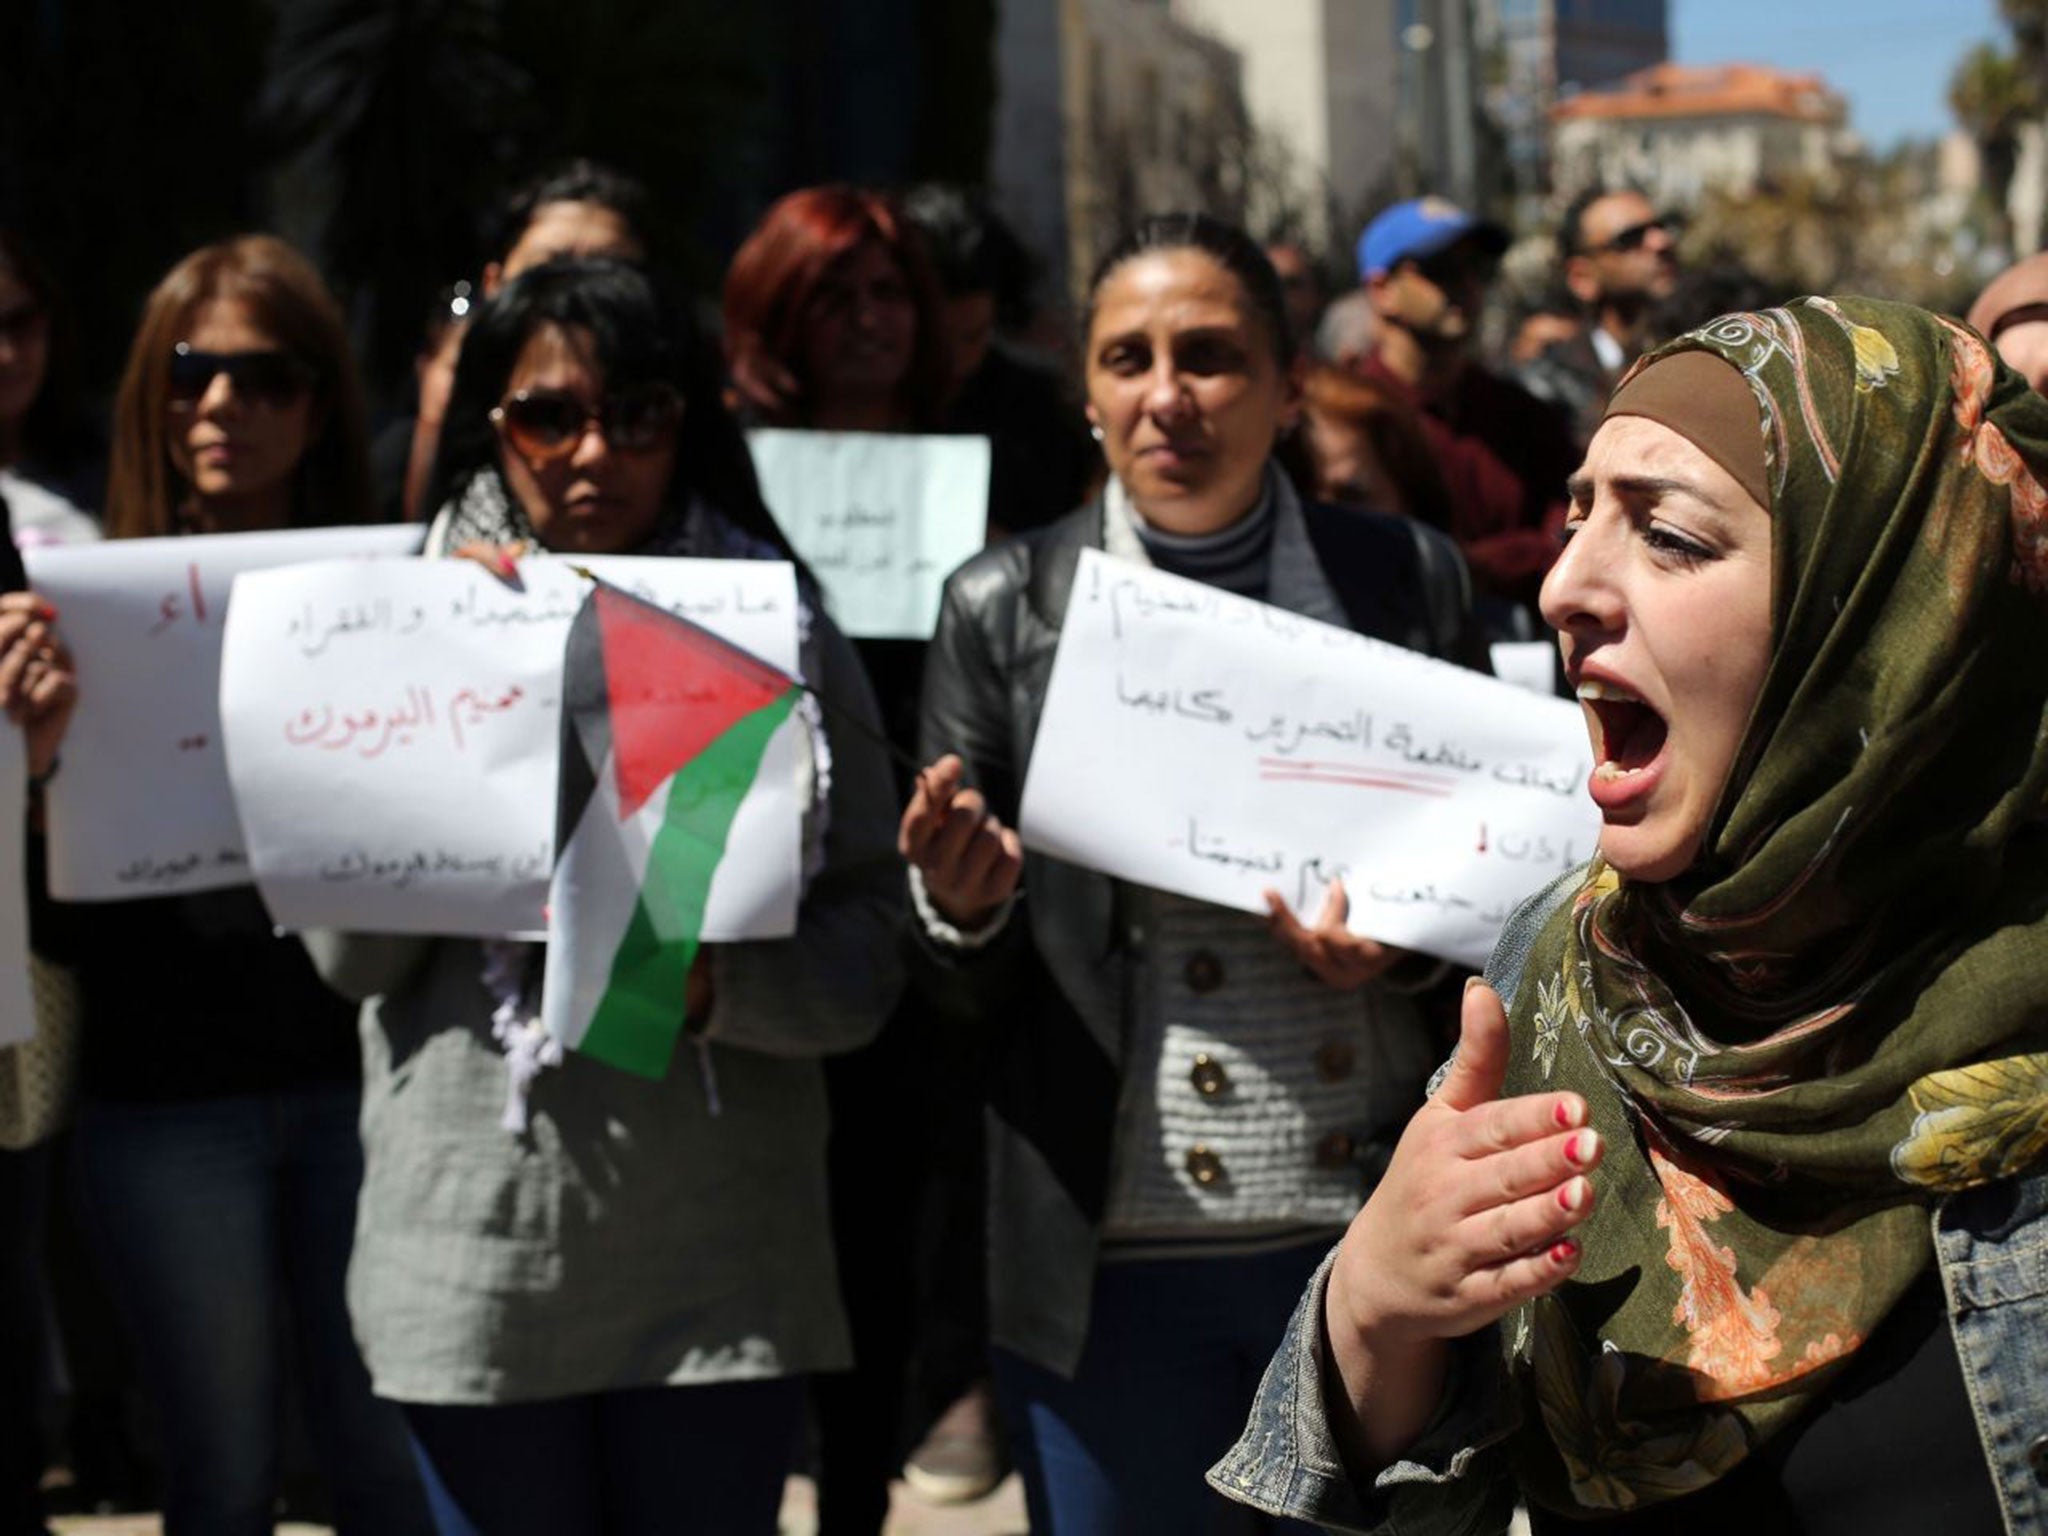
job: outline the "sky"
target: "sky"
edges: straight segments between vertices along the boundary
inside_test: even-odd
[[[1946,99],[1948,80],[1959,58],[1980,40],[2006,40],[1995,0],[1670,0],[1672,56],[1679,63],[1757,62],[1788,70],[1818,72],[1849,101],[1851,125],[1875,151],[1887,150],[1904,137],[1936,137],[1955,126]]]

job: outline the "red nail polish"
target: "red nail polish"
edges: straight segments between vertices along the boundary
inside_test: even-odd
[[[1573,1118],[1568,1101],[1559,1100],[1554,1109],[1554,1119],[1559,1128],[1570,1128],[1573,1122]]]
[[[1548,1255],[1552,1262],[1561,1265],[1569,1263],[1578,1255],[1577,1243],[1567,1239],[1557,1243],[1549,1250]]]

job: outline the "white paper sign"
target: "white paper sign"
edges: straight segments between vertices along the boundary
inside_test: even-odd
[[[0,807],[12,808],[10,814],[0,814],[0,1047],[22,1043],[34,1035],[34,1009],[29,967],[25,849],[26,762],[24,744],[18,729],[10,724],[0,728]]]
[[[1089,550],[1077,570],[1023,796],[1020,833],[1031,848],[1133,881],[1253,912],[1270,886],[1311,921],[1332,878],[1343,877],[1354,931],[1477,967],[1517,901],[1594,852],[1600,820],[1585,791],[1591,756],[1579,709],[1426,657]]]
[[[323,565],[247,576],[237,582],[221,679],[221,715],[254,878],[279,925],[487,936],[543,932],[556,824],[563,645],[589,584],[560,560],[543,556],[521,563],[521,592],[465,560]],[[801,878],[799,775],[809,744],[794,716],[772,737],[753,790],[738,811],[708,901],[701,935],[707,942],[793,933]],[[784,562],[595,557],[581,563],[608,581],[687,616],[794,676],[799,669],[794,569]]]
[[[415,554],[425,534],[418,526],[388,526],[117,541],[23,552],[31,587],[57,606],[59,629],[76,657],[80,701],[63,743],[62,768],[46,792],[50,893],[68,900],[112,900],[227,887],[247,881],[246,861],[221,746],[217,701],[221,637],[232,581],[241,572],[313,560]]]
[[[1554,697],[1558,652],[1556,645],[1548,641],[1496,642],[1490,646],[1490,658],[1496,677],[1501,681],[1545,697]]]
[[[987,437],[823,432],[765,429],[748,434],[762,493],[777,522],[822,584],[831,612],[843,631],[856,637],[928,639],[936,626],[944,578],[982,546],[986,534],[991,449]]]

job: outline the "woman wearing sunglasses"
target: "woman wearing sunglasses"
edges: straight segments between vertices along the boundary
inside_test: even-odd
[[[849,1353],[825,1208],[825,1113],[819,1057],[869,1040],[895,999],[901,877],[893,859],[889,762],[874,740],[874,706],[851,648],[807,596],[802,669],[832,709],[811,715],[805,890],[792,939],[704,946],[677,1009],[692,1026],[663,1080],[648,1081],[584,1057],[535,1050],[545,945],[460,939],[340,939],[325,956],[334,979],[364,997],[366,1175],[349,1296],[378,1393],[404,1405],[440,1531],[488,1536],[772,1532],[801,1421],[803,1374],[845,1366]],[[785,560],[790,553],[760,500],[742,436],[720,403],[717,363],[680,308],[661,303],[644,273],[613,262],[551,262],[522,275],[480,308],[466,335],[441,440],[428,553],[465,553],[505,573],[519,550]],[[508,1075],[518,1087],[517,1130],[507,1128]]]
[[[427,1530],[426,1512],[398,1414],[374,1399],[350,1329],[343,1292],[361,1165],[356,1129],[360,1075],[352,1006],[323,986],[298,942],[278,936],[253,888],[62,909],[56,944],[79,978],[82,1054],[75,1164],[83,1222],[131,1338],[164,1445],[168,1536],[256,1536],[274,1525],[287,1346],[339,1530],[367,1535]],[[108,511],[110,537],[201,535],[361,520],[369,506],[362,405],[339,310],[310,264],[279,240],[248,235],[203,248],[179,263],[151,293],[118,390]],[[0,686],[30,698],[71,676],[44,615],[10,644]]]

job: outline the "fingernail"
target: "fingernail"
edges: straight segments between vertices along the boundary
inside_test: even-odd
[[[497,556],[498,571],[500,575],[509,578],[516,574],[517,564],[515,557],[508,552],[500,551]]]
[[[1559,1188],[1557,1197],[1561,1208],[1569,1212],[1576,1212],[1584,1207],[1590,1187],[1584,1178],[1574,1178]]]
[[[46,622],[54,622],[58,616],[58,611],[54,604],[43,602],[38,609],[38,616]]]
[[[1464,994],[1468,996],[1474,988],[1480,986],[1483,982],[1483,978],[1476,975],[1468,978],[1464,986]]]
[[[1567,1238],[1558,1242],[1548,1251],[1548,1256],[1554,1264],[1563,1265],[1571,1263],[1578,1255],[1578,1245]]]
[[[1578,1120],[1576,1109],[1572,1101],[1561,1099],[1555,1106],[1553,1114],[1554,1121],[1560,1129],[1569,1129],[1575,1126]]]
[[[1589,1129],[1577,1132],[1567,1142],[1565,1153],[1568,1161],[1583,1166],[1589,1164],[1597,1154],[1600,1143],[1598,1133]]]

